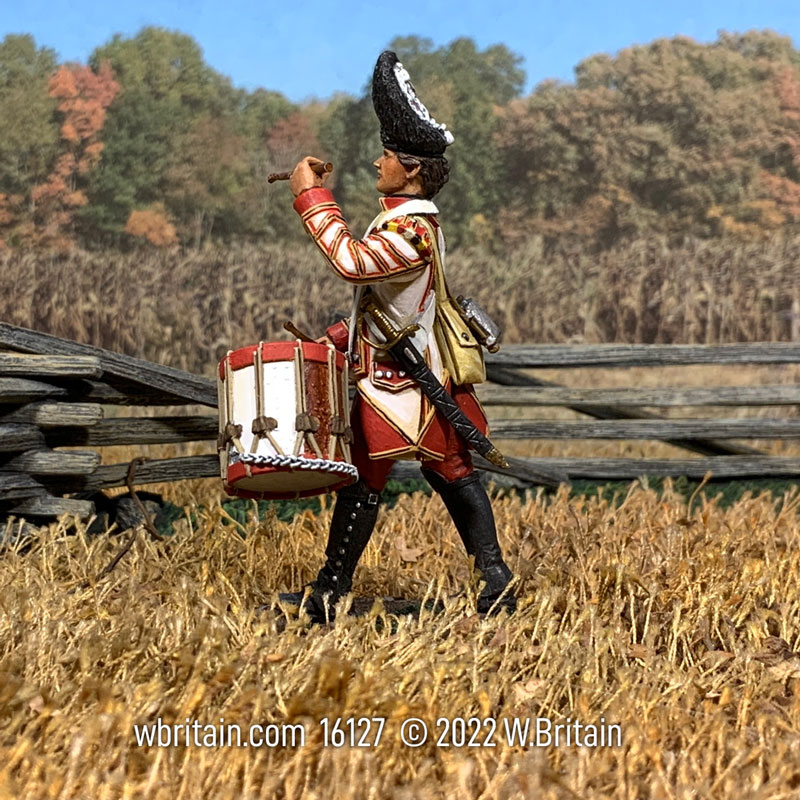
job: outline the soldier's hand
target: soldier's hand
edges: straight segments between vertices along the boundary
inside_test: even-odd
[[[322,187],[327,179],[329,173],[318,175],[314,172],[311,166],[313,164],[323,165],[325,162],[315,157],[307,156],[296,165],[291,175],[290,182],[291,189],[295,197],[299,196],[303,192],[309,189],[317,187]]]

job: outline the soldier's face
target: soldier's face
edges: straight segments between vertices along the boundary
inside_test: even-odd
[[[407,193],[409,182],[409,175],[405,168],[398,159],[396,153],[385,148],[382,155],[373,163],[377,170],[377,178],[376,187],[379,192],[388,195],[402,193]]]

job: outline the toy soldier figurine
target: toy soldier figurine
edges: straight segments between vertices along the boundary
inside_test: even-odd
[[[437,123],[417,97],[406,71],[393,52],[385,51],[379,58],[373,76],[372,99],[381,127],[383,153],[374,163],[382,208],[362,240],[352,235],[330,191],[322,186],[326,178],[321,161],[307,156],[290,174],[295,208],[308,232],[337,275],[355,286],[353,316],[329,328],[326,334],[337,349],[347,352],[357,392],[351,419],[353,461],[360,475],[358,482],[338,492],[325,554],[327,558],[316,579],[306,589],[306,609],[316,622],[332,617],[334,602],[350,591],[357,563],[373,531],[384,486],[396,459],[419,459],[423,475],[442,498],[484,583],[477,610],[515,609],[516,601],[508,586],[512,574],[501,554],[490,502],[474,468],[465,440],[422,390],[407,368],[394,357],[378,319],[406,334],[428,369],[443,386],[477,435],[487,433],[486,418],[470,384],[456,385],[448,345],[464,345],[445,340],[454,334],[439,319],[446,292],[443,273],[444,241],[432,199],[448,180],[449,167],[443,153],[454,138],[444,125]],[[282,602],[301,603],[304,592],[279,595]],[[480,353],[474,338],[469,343]]]

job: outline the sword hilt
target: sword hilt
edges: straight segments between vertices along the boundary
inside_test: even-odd
[[[396,328],[393,323],[383,310],[375,304],[370,295],[366,295],[361,302],[361,310],[369,314],[379,331],[384,337],[386,341],[382,343],[368,342],[373,347],[380,350],[390,350],[402,338],[410,335],[419,330],[419,325],[413,324],[400,329]]]

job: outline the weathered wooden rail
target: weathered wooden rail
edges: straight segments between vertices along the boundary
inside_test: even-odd
[[[671,387],[623,389],[571,389],[520,371],[527,368],[628,367],[669,367],[705,364],[726,366],[800,364],[800,343],[748,343],[727,345],[512,345],[487,358],[487,375],[491,382],[478,390],[487,406],[505,403],[512,405],[562,405],[595,421],[496,420],[492,423],[493,437],[502,438],[655,439],[699,454],[707,458],[671,459],[538,458],[525,460],[541,469],[561,470],[575,478],[630,480],[644,475],[702,477],[709,473],[718,478],[770,477],[800,477],[800,459],[772,456],[730,439],[792,438],[796,435],[797,419],[736,418],[666,419],[642,407],[706,406],[711,407],[792,406],[800,402],[797,384],[781,384],[774,386]]]
[[[800,343],[786,343],[758,342],[717,345],[632,344],[518,345],[505,346],[500,352],[487,356],[487,362],[493,366],[502,366],[518,368],[581,367],[681,366],[695,364],[783,364],[800,363]]]
[[[101,466],[101,457],[95,448],[113,445],[134,445],[205,440],[216,436],[216,416],[164,416],[156,418],[106,417],[106,406],[175,406],[194,404],[216,407],[216,385],[211,379],[90,346],[0,323],[0,416],[0,513],[36,517],[68,513],[86,517],[95,512],[92,501],[63,495],[126,484],[127,465]],[[180,472],[182,459],[172,460],[162,477],[158,469],[150,470],[157,480],[173,480],[190,476]]]
[[[800,364],[800,344],[760,343],[733,345],[511,345],[486,360],[490,382],[477,389],[488,410],[499,406],[568,407],[587,417],[581,420],[491,419],[493,439],[658,439],[697,453],[702,457],[671,459],[577,458],[513,458],[511,474],[551,484],[571,478],[628,479],[642,475],[703,477],[708,471],[720,478],[763,476],[800,477],[800,458],[770,456],[736,440],[749,439],[800,438],[800,418],[664,418],[650,409],[662,407],[703,406],[715,408],[800,405],[800,385],[600,388],[567,388],[520,371],[558,367],[604,367],[771,364]],[[121,486],[126,482],[128,463],[103,465],[97,447],[214,441],[218,430],[217,414],[140,417],[107,415],[105,409],[120,406],[216,406],[216,385],[212,379],[28,330],[0,323],[0,513],[37,517],[69,513],[87,517],[95,511],[90,500],[63,496]],[[149,461],[136,469],[137,484],[218,476],[218,459],[211,443],[207,454]],[[393,473],[399,477],[418,475],[417,464],[400,462]],[[480,468],[495,469],[478,458]]]

